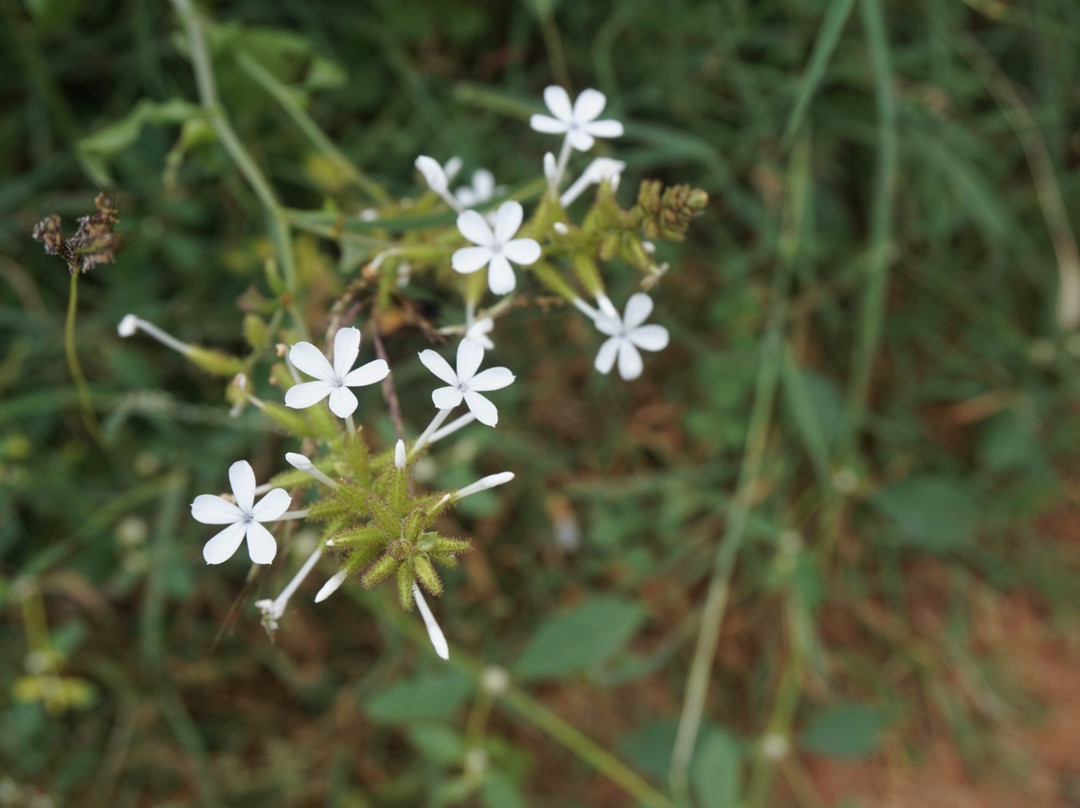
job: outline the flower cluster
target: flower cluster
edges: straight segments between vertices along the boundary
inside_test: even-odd
[[[566,182],[571,156],[623,135],[621,122],[600,118],[607,103],[603,94],[590,88],[573,100],[561,87],[547,87],[543,98],[551,115],[532,115],[532,130],[562,136],[561,148],[542,157],[545,191],[527,219],[522,201],[507,198],[490,171],[478,168],[467,185],[451,187],[463,164],[456,157],[443,164],[423,154],[414,162],[431,193],[396,210],[390,205],[360,213],[362,226],[396,244],[368,257],[362,280],[379,282],[371,297],[357,302],[355,285],[333,306],[331,353],[305,337],[306,326],[299,318],[291,329],[248,312],[244,330],[253,352],[244,360],[184,342],[131,314],[117,328],[123,338],[141,331],[185,355],[208,372],[235,377],[227,393],[236,413],[249,404],[259,408],[271,421],[304,442],[304,454],[289,451],[284,458],[290,468],[259,487],[251,464],[241,459],[228,468],[231,495],[200,494],[190,505],[193,519],[222,528],[206,542],[202,551],[207,564],[223,564],[245,544],[252,564],[270,564],[278,555],[274,527],[292,519],[318,526],[320,541],[279,596],[256,602],[268,631],[275,631],[294,592],[323,559],[334,557],[338,567],[313,598],[322,602],[352,578],[368,589],[392,579],[402,608],[418,608],[436,652],[446,659],[449,645],[424,596],[440,596],[445,588],[438,568],[453,568],[472,542],[442,533],[444,513],[465,497],[510,482],[513,472],[494,473],[456,491],[425,490],[413,477],[417,460],[438,442],[475,422],[493,428],[500,422],[497,404],[487,395],[511,386],[516,376],[505,366],[482,368],[486,353],[495,349],[495,321],[511,309],[509,296],[479,311],[485,289],[500,297],[517,291],[520,271],[585,314],[604,338],[593,364],[604,375],[617,366],[622,379],[635,379],[643,373],[642,351],[661,351],[670,341],[666,327],[645,322],[653,310],[652,298],[640,291],[630,294],[621,315],[607,294],[601,267],[616,260],[643,274],[642,287],[651,288],[667,269],[654,263],[652,238],[679,239],[706,202],[703,192],[680,186],[664,189],[655,181],[641,184],[634,207],[621,209],[615,199],[626,164],[607,156],[596,156],[573,182]],[[407,440],[388,361],[380,357],[359,365],[362,331],[348,324],[366,304],[376,312],[387,299],[401,294],[427,268],[450,280],[464,299],[465,323],[438,330],[458,338],[453,366],[438,350],[420,350],[418,360],[439,381],[430,394],[435,413],[413,440]],[[395,414],[400,437],[394,447],[375,452],[354,418],[362,403],[356,392],[380,382]],[[455,228],[397,232],[388,222],[405,207],[416,214],[456,214]],[[282,404],[256,397],[252,384],[260,359],[276,352],[270,381],[279,388]],[[576,224],[570,214],[587,190],[596,187],[596,199]],[[57,241],[56,229],[43,226],[39,237],[49,245]],[[298,497],[307,507],[289,510]]]

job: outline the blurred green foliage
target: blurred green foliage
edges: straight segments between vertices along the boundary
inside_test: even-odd
[[[992,729],[1033,710],[980,640],[977,604],[1001,590],[1028,590],[1060,631],[1076,630],[1079,560],[1050,517],[1076,503],[1069,484],[1080,438],[1075,415],[1080,335],[1061,313],[1061,279],[1080,271],[1071,224],[1080,203],[1080,13],[1074,0],[1032,4],[887,0],[565,3],[226,2],[205,7],[222,106],[288,208],[331,217],[326,200],[352,215],[369,203],[362,181],[349,179],[287,112],[302,108],[340,151],[394,196],[413,192],[415,155],[458,156],[505,179],[536,176],[546,141],[526,128],[551,80],[601,88],[628,132],[613,150],[634,178],[693,183],[714,199],[685,244],[660,248],[671,269],[653,294],[674,343],[630,386],[590,371],[597,338],[573,313],[527,309],[501,321],[500,358],[521,380],[501,401],[500,432],[470,431],[436,482],[451,488],[493,469],[513,468],[516,484],[468,501],[456,527],[478,543],[436,606],[454,648],[454,668],[439,663],[388,599],[350,587],[317,608],[295,601],[273,646],[250,603],[275,594],[291,574],[288,562],[245,581],[242,563],[208,570],[198,556],[205,532],[185,512],[195,493],[219,490],[227,463],[246,456],[265,479],[289,447],[252,411],[230,418],[221,383],[152,343],[117,338],[120,317],[133,311],[188,341],[232,351],[243,344],[238,300],[266,293],[271,244],[259,202],[197,109],[185,38],[170,5],[136,0],[0,0],[0,603],[0,800],[27,805],[625,805],[630,796],[668,806],[668,771],[715,554],[740,502],[747,503],[702,716],[684,800],[704,808],[808,799],[765,742],[789,738],[793,755],[864,756],[941,720],[975,775],[996,760]],[[99,185],[116,189],[126,251],[81,280],[77,346],[104,434],[99,446],[84,431],[62,345],[68,273],[28,238],[34,222],[55,210],[68,222],[90,211]],[[407,419],[419,429],[429,408],[421,371],[405,363],[424,341],[407,330],[386,337]],[[298,271],[309,279],[356,272],[349,245],[294,231]],[[505,666],[515,684],[504,694],[481,686],[484,665]],[[418,299],[435,321],[461,317],[451,302]],[[394,429],[380,408],[367,421],[386,447]],[[914,625],[916,606],[941,616],[936,635]],[[310,301],[312,318],[341,288],[329,280]],[[283,561],[300,562],[308,535],[284,542]],[[581,535],[571,552],[555,536]],[[615,300],[634,291],[628,272]],[[755,475],[739,481],[755,450]]]

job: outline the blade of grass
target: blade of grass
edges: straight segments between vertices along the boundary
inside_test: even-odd
[[[730,508],[724,534],[714,553],[711,575],[693,659],[686,683],[684,701],[669,771],[671,790],[680,805],[688,804],[689,771],[701,722],[717,644],[730,591],[734,565],[745,538],[759,478],[763,467],[784,352],[784,329],[789,291],[794,272],[810,185],[810,147],[808,137],[802,137],[793,148],[787,178],[787,190],[777,252],[777,264],[755,388],[755,393],[737,492]]]
[[[789,117],[781,143],[782,148],[786,149],[801,126],[806,113],[826,73],[829,64],[854,5],[854,0],[834,0],[829,5],[817,36],[807,69],[804,74],[795,105]]]
[[[296,95],[291,89],[280,82],[268,71],[248,54],[240,53],[236,59],[241,69],[275,99],[296,125],[318,150],[322,152],[341,173],[360,188],[373,200],[378,203],[386,202],[388,198],[386,191],[363,172],[332,142],[298,102]]]
[[[871,216],[870,241],[865,283],[855,338],[846,414],[837,456],[843,460],[854,448],[865,421],[873,363],[877,353],[883,329],[885,299],[893,246],[894,200],[898,169],[897,107],[892,87],[890,56],[882,10],[878,0],[860,0],[861,13],[871,62],[878,120],[877,137],[877,156]]]

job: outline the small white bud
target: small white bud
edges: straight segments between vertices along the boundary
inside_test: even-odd
[[[553,184],[557,174],[557,164],[556,159],[553,153],[547,151],[543,158],[543,173],[549,184]]]
[[[413,595],[425,624],[431,642],[438,656],[447,661],[449,657],[449,647],[444,635],[418,586],[414,582],[413,587]]]
[[[303,454],[288,452],[285,456],[286,461],[295,468],[302,471],[309,471],[313,468],[313,464],[311,460]]]
[[[429,188],[439,194],[447,193],[449,179],[443,169],[435,159],[425,155],[419,155],[414,162],[416,168],[422,175]]]
[[[514,473],[508,471],[486,476],[454,493],[454,499],[462,499],[468,496],[506,483],[514,479]]]
[[[569,229],[565,223],[561,222],[556,222],[552,225],[554,230],[561,235],[565,235],[569,234]]]
[[[493,697],[498,697],[505,693],[509,687],[510,679],[508,672],[504,668],[496,666],[489,666],[483,669],[480,680],[482,688]]]
[[[321,588],[315,596],[314,602],[319,604],[339,589],[347,578],[347,574],[343,571],[341,571],[332,576]]]
[[[761,751],[764,757],[775,762],[781,760],[787,756],[790,750],[790,744],[787,737],[778,733],[770,733],[763,738],[761,744]]]
[[[133,314],[128,314],[119,322],[117,329],[118,335],[123,338],[128,338],[132,336],[137,332],[140,319]]]
[[[654,254],[656,250],[655,244],[651,241],[642,241],[642,246],[645,252],[650,255]]]
[[[404,441],[400,439],[396,442],[395,450],[394,463],[396,468],[403,469],[406,467],[406,453]]]

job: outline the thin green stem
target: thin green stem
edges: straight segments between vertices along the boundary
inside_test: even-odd
[[[687,679],[685,696],[669,772],[669,781],[678,804],[689,804],[689,771],[700,726],[721,626],[731,590],[731,579],[737,557],[747,534],[747,527],[764,462],[774,403],[784,356],[784,330],[789,289],[793,275],[809,182],[809,141],[805,136],[796,141],[788,177],[788,191],[778,248],[778,264],[773,286],[746,445],[739,477],[738,490],[729,510],[725,531],[714,555],[711,577],[702,614],[694,657]]]
[[[504,707],[547,735],[622,789],[639,804],[651,808],[676,808],[673,802],[620,760],[565,720],[512,684],[506,691],[495,699],[495,704]],[[387,605],[387,600],[354,588],[348,590],[355,599],[376,611],[419,646],[427,648],[429,643],[425,630],[419,621],[396,608]],[[448,664],[467,672],[481,680],[486,666],[459,648],[453,647]]]
[[[385,203],[389,198],[385,190],[377,183],[372,180],[341,151],[325,134],[303,108],[297,100],[296,94],[288,87],[279,82],[273,75],[249,55],[241,53],[237,59],[238,64],[249,76],[277,101],[301,131],[319,151],[323,153],[340,173],[363,190],[371,199],[378,203]]]
[[[861,0],[862,17],[868,43],[875,90],[878,119],[878,145],[875,183],[871,215],[870,249],[868,258],[866,287],[862,299],[852,361],[852,374],[849,385],[845,423],[837,456],[843,459],[853,452],[865,421],[873,363],[878,351],[883,329],[885,301],[893,242],[893,202],[898,171],[897,108],[892,86],[890,59],[882,9],[878,0]]]
[[[78,280],[81,275],[77,272],[72,272],[71,277],[64,341],[67,361],[77,392],[80,412],[85,428],[97,444],[102,444],[102,438],[99,424],[94,410],[90,391],[78,357],[76,339],[76,322],[78,299]]]
[[[289,293],[297,292],[297,274],[290,229],[285,210],[276,196],[271,185],[235,132],[218,98],[212,63],[199,18],[190,0],[170,0],[185,26],[200,102],[206,113],[208,121],[239,170],[258,198],[266,213],[269,231],[275,243],[286,287]],[[288,305],[298,331],[306,338],[307,330],[294,302],[290,301]]]

